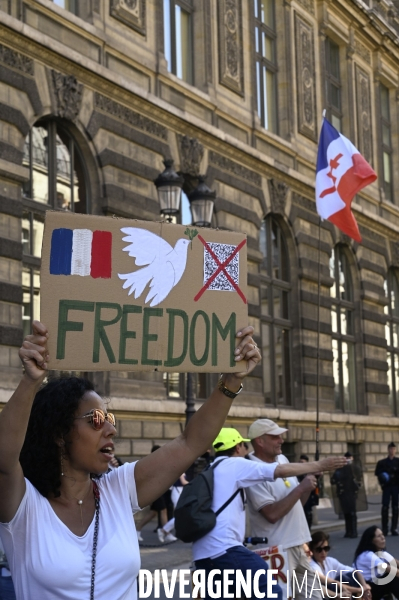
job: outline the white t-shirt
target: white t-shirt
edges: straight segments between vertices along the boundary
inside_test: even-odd
[[[214,463],[223,461],[216,469],[214,473],[214,488],[212,506],[212,510],[217,511],[232,495],[238,488],[247,488],[257,482],[266,480],[274,482],[274,472],[278,463],[254,463],[241,457],[234,457],[230,458],[220,457]],[[192,545],[193,560],[215,557],[222,554],[229,548],[243,544],[245,533],[245,509],[240,492],[217,518],[216,526],[207,534]]]
[[[273,483],[265,482],[252,486],[247,492],[251,531],[251,536],[267,537],[269,546],[282,545],[284,550],[297,546],[310,541],[311,537],[301,501],[299,499],[288,513],[274,524],[270,523],[259,511],[265,506],[272,504],[286,497],[298,485],[298,481],[296,477],[290,477],[285,479],[279,478]],[[280,464],[285,464],[289,463],[288,459],[283,455],[279,455],[276,461]],[[268,464],[255,456],[252,452],[248,457],[257,463]],[[290,483],[288,487],[285,482]]]
[[[92,552],[95,515],[86,533],[82,537],[77,536],[58,518],[47,499],[42,496],[30,482],[26,479],[26,491],[16,514],[9,523],[0,524],[0,534],[12,574],[17,600],[83,600],[90,597]],[[140,566],[140,559],[137,536],[132,511],[139,511],[134,474],[135,463],[127,463],[98,479],[100,495],[100,508],[95,581],[95,598],[111,600],[135,600],[137,595],[136,579]]]
[[[332,579],[340,580],[340,573],[342,570],[342,577],[343,579],[351,573],[353,572],[353,567],[348,566],[341,563],[336,559],[328,555],[324,562],[324,568],[317,562],[312,558],[310,562],[311,562],[311,566],[314,571],[318,571]]]
[[[384,565],[388,563],[396,564],[394,557],[386,551],[381,551],[378,556],[375,552],[367,551],[360,554],[356,559],[352,566],[355,569],[362,571],[363,576],[366,581],[371,581],[373,577],[376,577],[384,575],[385,571]]]

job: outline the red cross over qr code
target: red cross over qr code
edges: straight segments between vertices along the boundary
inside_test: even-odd
[[[221,270],[207,288],[208,290],[229,291],[236,291],[236,289],[226,276],[224,270]],[[218,259],[222,264],[229,258],[236,248],[236,246],[218,243],[209,243],[207,244]],[[204,286],[215,272],[219,266],[212,255],[205,246],[204,251]],[[237,286],[239,282],[239,254],[237,253],[225,267],[226,271]]]

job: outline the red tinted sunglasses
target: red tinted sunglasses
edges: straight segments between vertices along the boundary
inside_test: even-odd
[[[80,417],[76,417],[76,419],[89,418],[88,422],[92,425],[95,430],[99,430],[102,429],[106,421],[115,427],[116,422],[114,414],[109,412],[105,413],[102,409],[92,409],[87,413]]]

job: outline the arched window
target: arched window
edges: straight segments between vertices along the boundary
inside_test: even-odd
[[[290,310],[290,303],[291,287],[288,248],[283,234],[277,220],[272,216],[268,216],[262,224],[260,232],[260,249],[264,257],[260,269],[261,334],[262,339],[263,372],[264,390],[266,403],[277,405],[292,405],[292,367],[291,363],[292,347],[292,324]]]
[[[342,246],[338,245],[332,251],[330,262],[330,275],[334,281],[330,291],[333,301],[331,309],[332,331],[333,371],[335,388],[334,393],[336,408],[348,412],[357,412],[356,387],[354,317],[354,306],[353,285],[347,256]]]
[[[387,316],[387,320],[385,328],[387,344],[387,354],[388,370],[387,375],[389,390],[389,400],[393,413],[397,415],[399,411],[399,286],[397,274],[394,269],[389,269],[388,276],[384,283],[385,292],[388,299],[388,304],[384,307],[384,311]]]
[[[22,229],[23,259],[23,323],[24,335],[30,332],[32,319],[39,318],[40,277],[39,273],[45,211],[49,209],[88,213],[88,180],[82,156],[73,137],[63,123],[52,120],[42,120],[33,126],[25,141],[23,164],[29,171],[29,180],[23,184],[23,210]]]

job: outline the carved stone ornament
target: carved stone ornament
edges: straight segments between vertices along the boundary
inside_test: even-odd
[[[274,179],[270,179],[268,182],[271,204],[272,212],[277,213],[284,214],[285,210],[287,195],[289,188],[287,184],[281,181],[278,181]]]
[[[186,135],[178,135],[180,154],[180,171],[186,174],[197,178],[200,174],[200,167],[204,152],[204,146],[195,138],[191,138]]]
[[[357,100],[358,140],[358,150],[371,165],[373,161],[373,156],[371,116],[370,89],[370,77],[357,65],[355,65],[356,90]]]
[[[298,3],[304,7],[310,14],[314,15],[315,13],[314,0],[298,0]]]
[[[209,155],[209,163],[217,166],[223,170],[231,173],[245,180],[258,187],[261,187],[262,183],[262,179],[260,175],[254,171],[236,162],[210,150]]]
[[[128,124],[165,141],[168,139],[168,133],[167,128],[143,115],[140,114],[113,100],[97,92],[94,94],[94,104],[95,108],[123,121]]]
[[[145,35],[146,33],[146,0],[110,0],[110,15],[132,28],[140,34]]]
[[[295,32],[296,54],[297,80],[298,124],[298,131],[317,142],[316,96],[315,79],[314,33],[312,25],[308,23],[295,12]]]
[[[34,64],[33,60],[26,56],[4,45],[0,44],[0,62],[7,66],[26,74],[33,76],[34,74]]]
[[[219,73],[220,83],[237,93],[243,96],[243,54],[241,0],[218,0],[217,5],[218,5],[219,55]]]
[[[71,120],[75,119],[79,113],[82,100],[83,84],[79,83],[73,75],[66,75],[52,70],[53,89],[56,98],[57,108],[57,113],[60,117]]]
[[[360,56],[369,64],[371,64],[371,56],[370,52],[366,46],[358,40],[355,40],[355,49],[356,53]]]

